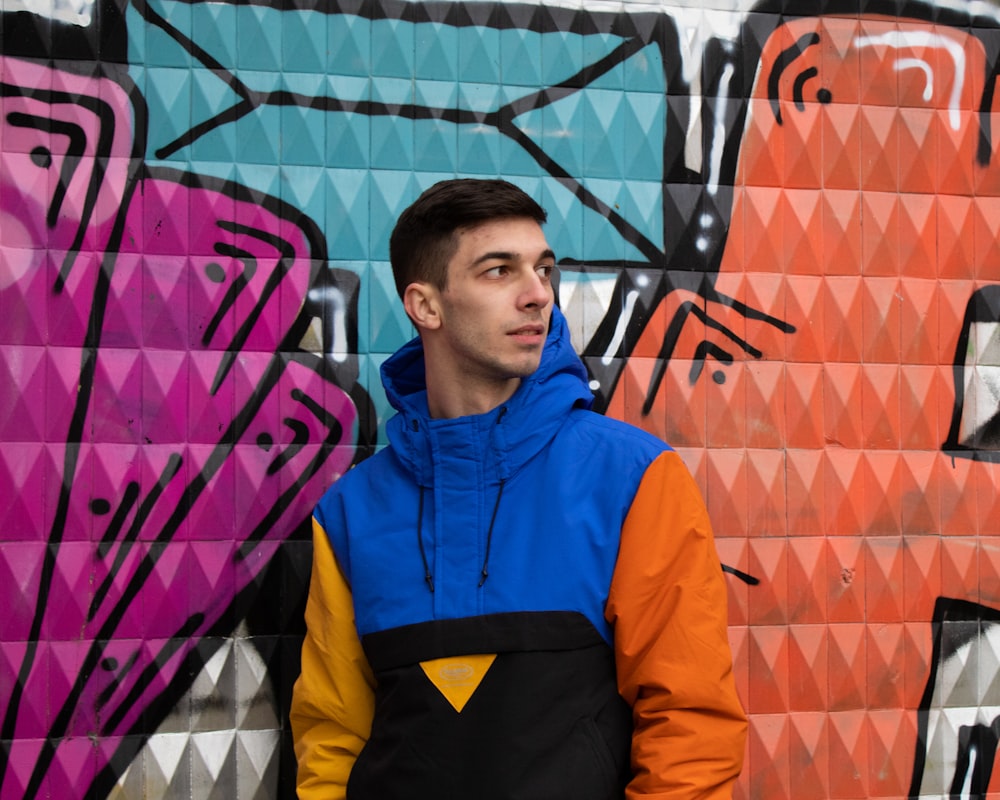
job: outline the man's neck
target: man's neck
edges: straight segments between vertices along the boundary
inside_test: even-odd
[[[427,400],[430,416],[435,419],[449,419],[486,413],[496,408],[505,402],[515,393],[521,382],[521,378],[513,378],[501,383],[491,383],[487,385],[471,385],[467,382],[460,386],[448,381],[434,380],[428,374],[427,389]]]

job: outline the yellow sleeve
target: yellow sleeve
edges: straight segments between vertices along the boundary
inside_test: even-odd
[[[356,759],[369,736],[374,709],[374,678],[366,659],[356,630],[350,589],[337,563],[327,535],[313,519],[314,551],[310,585],[305,614],[307,630],[303,645],[301,673],[294,686],[290,714],[295,753],[298,763],[297,787],[300,800],[338,800],[345,797],[347,780]]]
[[[632,779],[626,791],[627,800],[656,797],[662,800],[728,800],[743,763],[747,722],[735,688],[727,629],[727,602],[725,582],[707,513],[697,487],[677,453],[665,452],[648,467],[623,526],[619,555],[605,613],[614,630],[619,692],[633,708]]]

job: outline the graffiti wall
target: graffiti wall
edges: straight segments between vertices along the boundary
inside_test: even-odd
[[[550,214],[546,233],[560,260],[559,295],[602,412],[637,423],[674,444],[698,479],[710,508],[730,589],[730,629],[739,686],[752,726],[737,798],[1000,797],[1000,370],[1000,7],[986,2],[676,2],[333,0],[288,3],[83,0],[47,3],[6,0],[0,19],[0,798],[286,798],[295,795],[287,710],[298,659],[310,559],[308,513],[324,488],[382,444],[387,405],[377,378],[380,362],[413,334],[395,297],[386,244],[395,217],[423,189],[444,176],[505,176],[535,195]]]

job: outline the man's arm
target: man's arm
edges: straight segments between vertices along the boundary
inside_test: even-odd
[[[356,630],[350,589],[337,563],[327,535],[314,518],[313,523],[314,552],[310,587],[305,614],[307,629],[302,651],[302,671],[294,687],[290,714],[295,753],[298,761],[298,795],[301,800],[333,800],[345,798],[347,781],[354,763],[370,733],[374,704],[374,679],[362,649]]]
[[[727,599],[724,579],[707,513],[698,489],[677,453],[665,452],[646,471],[624,524],[619,555],[605,615],[614,626],[619,692],[633,708],[634,728],[632,748],[633,778],[625,794],[629,800],[654,797],[663,800],[728,800],[743,763],[747,722],[735,688],[727,629]]]

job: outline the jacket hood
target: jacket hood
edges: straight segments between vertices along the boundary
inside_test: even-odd
[[[388,400],[397,413],[387,423],[387,436],[398,456],[423,487],[433,485],[434,460],[444,457],[437,445],[441,437],[459,434],[472,446],[478,445],[486,474],[504,480],[551,441],[573,407],[590,408],[593,402],[586,369],[572,346],[566,321],[558,307],[553,307],[549,331],[538,370],[522,380],[513,396],[498,408],[484,414],[448,419],[432,419],[428,412],[423,348],[419,337],[410,341],[382,364],[381,376]]]

